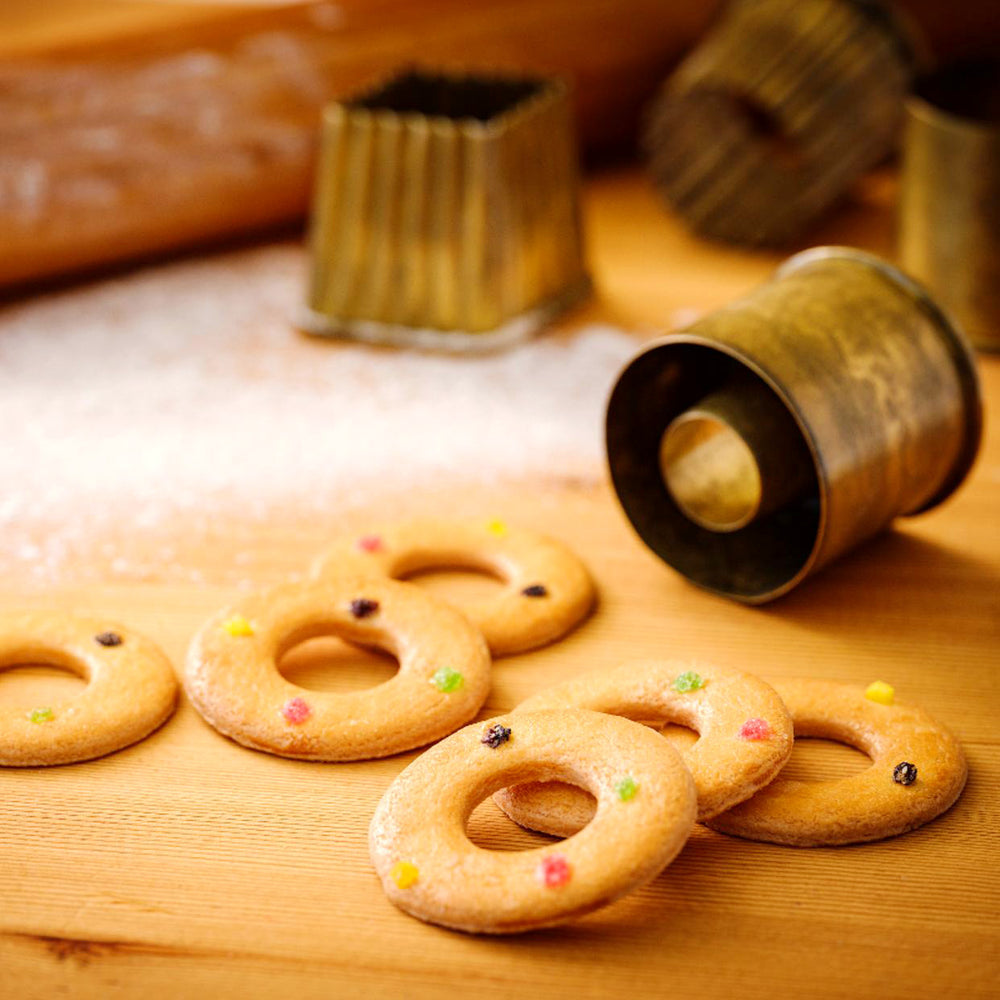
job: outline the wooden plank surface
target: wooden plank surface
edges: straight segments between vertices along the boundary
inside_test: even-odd
[[[310,997],[485,995],[578,998],[625,995],[727,997],[997,997],[1000,947],[997,814],[1000,810],[1000,530],[1000,437],[988,419],[983,452],[968,484],[941,509],[903,523],[769,608],[745,609],[687,585],[640,546],[618,510],[600,467],[573,481],[542,477],[488,487],[448,483],[410,495],[374,491],[357,507],[333,510],[325,524],[304,516],[292,502],[263,526],[233,509],[213,534],[185,543],[190,526],[180,515],[174,525],[176,559],[217,582],[234,559],[246,555],[250,582],[264,586],[303,570],[334,529],[358,529],[383,518],[431,512],[502,518],[556,534],[577,549],[591,567],[602,594],[598,611],[563,643],[497,662],[484,718],[576,673],[649,655],[701,658],[771,677],[811,676],[863,683],[881,677],[953,728],[970,756],[970,784],[953,810],[925,828],[884,843],[836,849],[798,850],[744,842],[699,828],[677,861],[644,889],[567,927],[506,939],[470,937],[427,926],[395,910],[385,899],[368,860],[365,831],[378,797],[414,754],[364,764],[322,765],[288,761],[238,748],[205,725],[186,701],[161,730],[139,745],[98,761],[54,769],[4,769],[0,774],[0,997]],[[690,237],[666,216],[638,174],[625,169],[590,179],[585,205],[597,296],[563,323],[562,338],[589,322],[611,322],[636,331],[636,344],[692,312],[720,306],[764,278],[778,258],[709,246]],[[201,622],[240,591],[217,583],[179,585],[169,572],[76,585],[71,565],[64,582],[33,586],[13,574],[0,578],[0,606],[55,606],[117,617],[161,642],[179,671],[188,641]],[[293,652],[282,668],[295,682],[321,690],[353,690],[390,677],[394,663],[329,640]],[[870,177],[810,242],[841,242],[891,252],[894,181],[890,172]],[[54,670],[27,667],[0,675],[0,702],[25,704],[72,695],[83,683]],[[797,777],[839,776],[865,766],[860,754],[822,741],[802,741],[789,766]],[[488,802],[474,813],[469,834],[483,846],[509,850],[549,841],[513,827]],[[480,578],[440,574],[421,582],[459,600],[491,587]],[[1000,358],[981,359],[988,414],[1000,399]]]
[[[383,517],[432,511],[500,517],[553,533],[577,549],[594,571],[602,595],[597,613],[563,643],[497,662],[484,718],[563,678],[635,657],[682,655],[750,669],[766,677],[813,676],[859,683],[881,678],[896,684],[899,699],[921,704],[955,730],[968,751],[972,776],[955,809],[920,831],[884,843],[836,849],[798,850],[744,842],[699,828],[678,860],[646,888],[568,927],[506,939],[468,937],[422,924],[394,909],[382,894],[366,854],[366,826],[379,796],[413,754],[371,763],[318,766],[243,750],[206,727],[188,703],[150,740],[100,761],[54,769],[6,769],[0,776],[0,995],[15,997],[437,996],[446,992],[578,998],[616,996],[996,997],[998,941],[997,813],[1000,808],[1000,749],[996,730],[1000,636],[1000,543],[995,520],[1000,498],[1000,439],[988,422],[984,451],[969,483],[941,509],[914,519],[838,563],[774,606],[750,610],[696,590],[659,563],[635,539],[616,507],[600,467],[584,478],[434,490],[403,498],[373,493],[361,509],[331,511],[329,524],[281,513],[265,526],[241,522],[237,510],[213,540],[177,554],[210,578],[239,552],[252,552],[253,582],[264,586],[304,567],[336,526],[356,530]],[[752,285],[770,269],[773,259],[713,248],[692,240],[662,213],[640,177],[627,170],[591,180],[586,203],[598,297],[566,325],[609,319],[650,333],[680,309],[713,307]],[[157,638],[180,669],[188,641],[201,622],[238,592],[223,586],[167,583],[154,577],[145,580],[27,591],[19,579],[0,580],[0,602],[103,611]],[[392,663],[330,642],[301,649],[284,668],[302,685],[345,691],[388,678]],[[886,248],[891,177],[871,180],[821,236]],[[797,748],[793,766],[803,776],[846,774],[863,766],[859,754],[814,740]],[[547,840],[518,830],[487,803],[474,814],[470,833],[482,845],[510,850]],[[16,670],[0,681],[0,698],[25,701],[66,692],[77,683],[41,670]],[[458,598],[489,583],[441,575],[425,582]],[[981,365],[988,405],[1000,400],[1000,366],[994,357]]]

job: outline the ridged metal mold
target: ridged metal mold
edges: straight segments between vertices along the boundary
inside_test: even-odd
[[[974,345],[985,350],[1000,351],[1000,58],[950,66],[923,81],[907,102],[907,122],[904,135],[902,180],[899,207],[899,247],[902,266],[928,285],[963,325]]]
[[[654,182],[671,206],[697,233],[723,241],[747,245],[779,245],[791,241],[839,197],[849,184],[893,149],[902,122],[903,98],[912,77],[914,43],[907,27],[885,6],[871,0],[735,0],[692,54],[674,72],[650,107],[644,132],[644,146]]]
[[[965,478],[977,453],[981,430],[981,402],[974,358],[964,336],[921,286],[881,259],[850,248],[821,247],[792,256],[770,281],[742,299],[645,348],[621,373],[607,411],[607,450],[612,480],[619,500],[638,534],[656,554],[701,587],[751,604],[763,603],[784,594],[824,565],[886,527],[897,516],[919,513],[945,500]],[[710,449],[717,473],[680,476],[675,448],[666,447],[687,414],[710,419],[747,444],[739,465],[755,470],[762,495],[740,502],[747,518],[714,517],[715,511],[725,512],[730,496],[713,497],[712,491],[731,489],[734,448]]]
[[[494,349],[527,337],[590,289],[583,261],[577,158],[567,89],[561,81],[500,76],[450,76],[412,71],[363,96],[330,106],[325,112],[311,231],[311,269],[307,309],[299,324],[309,332],[373,341],[459,351]]]

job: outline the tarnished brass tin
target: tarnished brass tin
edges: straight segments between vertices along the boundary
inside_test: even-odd
[[[899,214],[900,255],[903,266],[927,284],[960,321],[974,344],[982,349],[1000,351],[1000,61],[985,61],[969,64],[957,64],[923,81],[908,101]]]
[[[325,113],[310,240],[312,261],[307,310],[300,323],[308,332],[457,351],[492,349],[523,339],[587,291],[578,207],[578,170],[567,90],[560,81],[504,77],[432,75],[413,71],[397,77],[375,91],[329,107]]]
[[[912,76],[913,54],[910,32],[888,6],[867,0],[733,0],[710,32],[667,81],[650,107],[643,142],[655,184],[672,207],[697,233],[723,241],[749,245],[779,245],[789,242],[836,200],[849,184],[893,149],[902,120],[903,99]]]
[[[622,372],[609,400],[606,433],[611,477],[620,502],[638,534],[655,553],[699,586],[750,604],[763,603],[784,594],[822,566],[887,526],[895,517],[919,513],[943,501],[965,479],[979,446],[981,405],[974,358],[963,336],[920,286],[878,257],[849,248],[819,247],[790,257],[769,281],[744,298],[645,348]],[[661,463],[664,434],[683,415],[707,410],[743,438],[762,476],[759,506],[740,527],[709,527],[684,513],[696,506],[689,499],[678,505],[667,485]]]

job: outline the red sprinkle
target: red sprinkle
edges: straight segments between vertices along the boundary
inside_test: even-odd
[[[359,538],[356,543],[358,548],[363,551],[371,553],[380,552],[383,548],[383,542],[380,536],[374,535],[366,535]]]
[[[299,696],[288,701],[284,706],[282,710],[282,714],[287,721],[293,724],[298,724],[303,722],[311,716],[312,711],[309,705]]]
[[[772,734],[771,728],[769,724],[766,720],[759,718],[751,718],[744,723],[739,732],[739,737],[745,740],[756,741],[768,739]]]
[[[566,885],[572,877],[572,869],[567,859],[561,855],[555,854],[544,857],[540,863],[538,871],[539,878],[546,887],[556,888]]]

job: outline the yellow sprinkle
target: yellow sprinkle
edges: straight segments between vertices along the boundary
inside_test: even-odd
[[[497,536],[504,536],[507,532],[507,527],[505,523],[498,519],[491,519],[487,525],[487,530],[491,533]]]
[[[884,705],[892,705],[894,698],[894,688],[890,685],[882,681],[874,681],[865,689],[865,697],[871,700]]]
[[[406,889],[410,887],[418,881],[418,870],[416,866],[409,862],[401,861],[394,864],[390,873],[392,878],[400,889]]]
[[[240,615],[236,615],[224,622],[222,628],[232,636],[237,637],[248,637],[254,635],[254,629],[250,622],[244,617]]]

